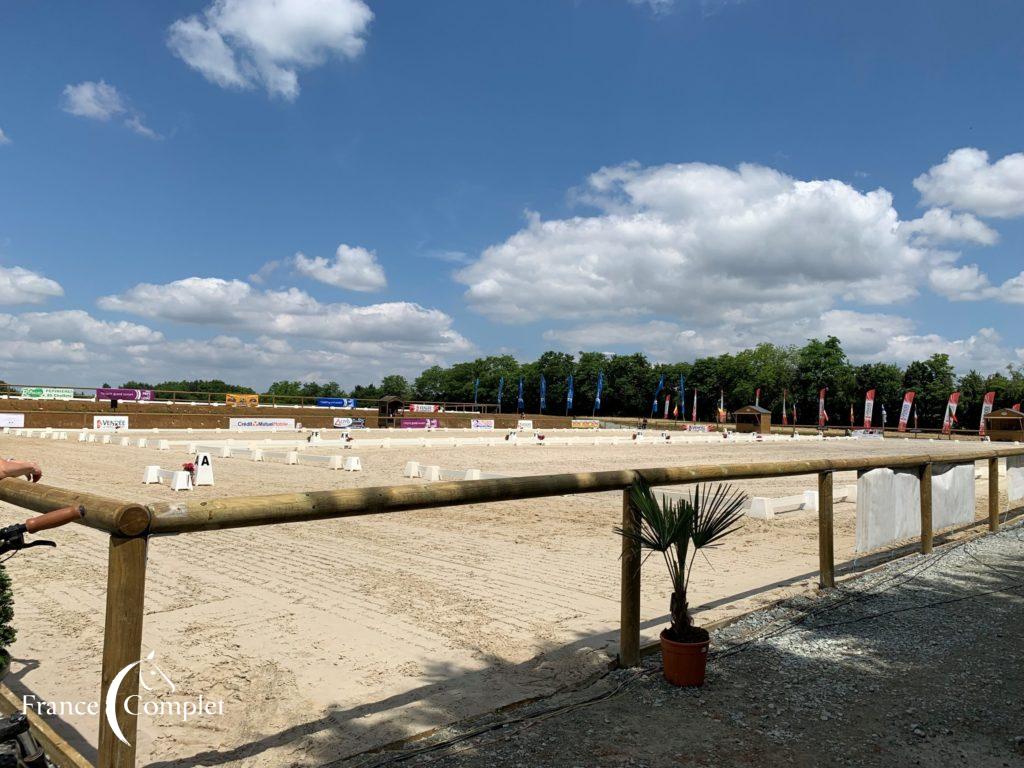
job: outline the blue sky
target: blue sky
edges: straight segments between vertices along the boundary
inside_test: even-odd
[[[198,0],[156,3],[7,1],[0,18],[0,319],[9,341],[0,355],[5,380],[78,382],[213,376],[260,385],[278,378],[336,379],[347,385],[501,350],[529,359],[545,348],[646,352],[654,359],[674,360],[835,332],[857,360],[906,360],[946,350],[960,367],[992,370],[1024,360],[1019,334],[1024,240],[1024,56],[1020,43],[1024,6],[1015,2],[734,2],[595,0],[494,3],[349,0]]]

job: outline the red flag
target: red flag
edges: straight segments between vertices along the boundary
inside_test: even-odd
[[[874,402],[876,390],[872,389],[866,393],[864,416],[864,429],[871,429],[873,413]]]
[[[755,405],[759,407],[759,402],[761,390],[760,388],[757,388],[755,392]]]
[[[797,407],[795,402],[792,406],[793,425],[796,426],[798,425]]]
[[[788,423],[788,418],[787,413],[786,400],[787,390],[784,389],[783,393],[782,408],[782,425],[787,427]]]
[[[697,399],[698,393],[697,389],[694,389],[692,410],[691,421],[695,423],[697,420]]]
[[[851,401],[850,408],[850,420],[849,422],[852,427],[854,424],[855,416],[853,403]]]
[[[828,416],[825,407],[825,397],[828,387],[823,387],[819,392],[818,426],[823,428],[828,420]]]
[[[915,395],[915,391],[906,391],[899,419],[898,432],[905,432],[910,417],[911,409]]]
[[[1013,405],[1013,410],[1020,411],[1021,407],[1021,403],[1017,403]]]
[[[985,418],[993,410],[995,395],[994,391],[985,394],[981,414],[979,430],[979,435],[984,436],[986,431]]]
[[[950,395],[947,405],[942,427],[942,434],[950,434],[952,426],[956,421],[955,414],[960,396],[960,392],[955,392]]]

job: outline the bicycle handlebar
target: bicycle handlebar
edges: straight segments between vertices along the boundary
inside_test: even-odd
[[[49,512],[26,520],[24,524],[27,533],[31,533],[54,528],[79,520],[86,515],[84,506],[69,507]]]

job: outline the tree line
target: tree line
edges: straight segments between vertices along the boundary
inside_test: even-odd
[[[1010,365],[1002,372],[983,374],[972,370],[958,377],[946,354],[936,354],[903,367],[889,363],[852,364],[837,337],[811,339],[804,346],[761,344],[752,349],[676,363],[651,363],[644,354],[566,353],[547,350],[532,362],[520,362],[510,355],[489,356],[447,366],[431,366],[411,382],[401,375],[387,375],[378,382],[345,389],[335,382],[276,381],[261,394],[287,398],[310,397],[351,397],[369,401],[388,395],[431,402],[475,402],[496,403],[500,384],[502,412],[517,411],[519,379],[523,380],[524,411],[540,413],[540,376],[546,378],[546,414],[565,414],[569,375],[574,383],[573,415],[592,415],[599,374],[604,376],[599,415],[650,417],[655,390],[663,376],[665,385],[658,399],[660,417],[666,393],[671,397],[670,416],[679,400],[679,376],[685,379],[685,404],[678,417],[689,419],[697,390],[697,418],[701,421],[715,420],[720,395],[728,411],[754,403],[756,389],[761,389],[760,404],[773,412],[773,421],[780,422],[784,394],[790,417],[795,403],[800,424],[816,423],[819,390],[827,386],[826,407],[831,425],[849,425],[852,406],[855,425],[862,421],[865,392],[876,390],[874,420],[879,425],[883,407],[887,412],[889,426],[895,425],[906,390],[916,391],[915,405],[920,427],[940,427],[951,392],[962,392],[957,417],[964,428],[977,428],[985,391],[996,392],[996,407],[1015,405],[1024,399],[1024,369]],[[252,392],[256,390],[215,380],[163,382],[154,386],[139,382],[124,382],[123,387],[198,392]]]

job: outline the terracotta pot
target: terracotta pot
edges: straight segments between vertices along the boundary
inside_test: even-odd
[[[672,684],[681,687],[699,687],[704,684],[709,641],[689,643],[676,642],[665,637],[667,630],[663,630],[660,636],[665,679]]]

